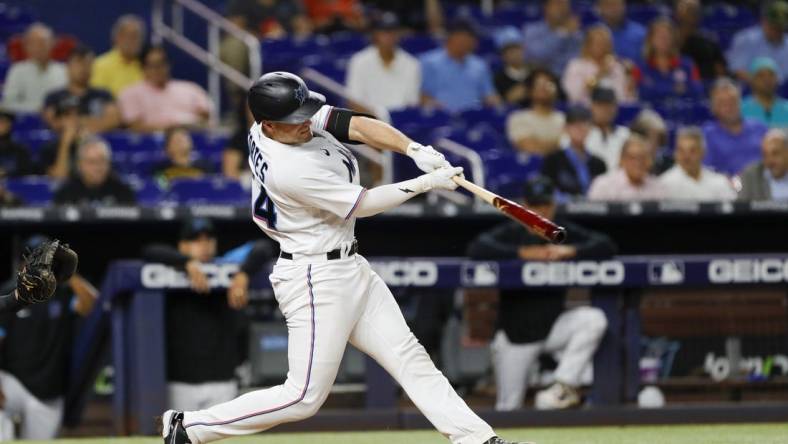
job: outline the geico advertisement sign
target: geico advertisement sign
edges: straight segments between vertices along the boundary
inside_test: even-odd
[[[772,258],[774,259],[716,259],[709,262],[708,269],[708,278],[711,283],[771,283],[788,282],[788,259]]]
[[[370,265],[373,269],[388,285],[397,286],[432,286],[436,284],[438,279],[438,268],[436,263],[428,261],[401,261],[371,262]]]
[[[147,264],[142,267],[141,274],[141,282],[144,287],[153,289],[170,288],[174,289],[187,288],[191,285],[185,272],[178,270],[166,265],[160,264]],[[205,274],[211,287],[229,287],[233,275],[238,271],[239,267],[237,264],[203,264],[201,268]]]
[[[625,276],[625,268],[622,262],[616,261],[580,261],[576,262],[529,262],[524,264],[522,270],[522,280],[525,285],[534,286],[553,285],[557,286],[576,285],[618,285],[624,282]]]

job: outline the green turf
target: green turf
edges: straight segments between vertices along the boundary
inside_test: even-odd
[[[663,426],[543,428],[498,430],[502,437],[509,439],[532,440],[540,444],[719,444],[788,444],[788,424],[766,424],[750,425],[741,425]],[[306,433],[295,434],[273,433],[220,441],[229,444],[443,444],[449,442],[435,432],[427,431],[399,432]],[[161,443],[161,439],[149,438],[97,438],[93,439],[75,439],[59,440],[57,444],[148,444]]]

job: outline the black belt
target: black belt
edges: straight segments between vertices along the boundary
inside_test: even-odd
[[[327,260],[332,260],[341,259],[342,255],[341,247],[333,250],[326,253]],[[350,250],[347,257],[354,255],[358,252],[358,241],[354,240],[350,248]],[[289,260],[293,260],[293,254],[281,250],[279,257]]]

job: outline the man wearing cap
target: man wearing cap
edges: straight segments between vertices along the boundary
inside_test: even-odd
[[[210,279],[203,270],[204,266],[215,261],[217,253],[216,229],[210,220],[201,217],[185,220],[181,227],[177,247],[161,244],[150,245],[144,248],[143,256],[146,261],[166,264],[178,270],[185,272],[189,280],[190,288],[167,291],[165,309],[167,353],[168,404],[171,408],[193,410],[228,401],[237,395],[237,383],[235,379],[235,369],[241,362],[238,343],[239,331],[242,325],[240,310],[247,305],[249,278],[261,270],[264,264],[274,253],[267,242],[255,242],[227,290],[213,289]]]
[[[603,160],[587,151],[587,137],[591,128],[591,113],[584,107],[578,105],[570,108],[566,114],[566,124],[564,128],[566,142],[562,145],[562,149],[549,154],[544,158],[541,171],[544,176],[550,179],[564,200],[584,197],[593,179],[607,171]]]
[[[742,102],[742,115],[747,118],[759,121],[771,127],[788,127],[788,101],[778,95],[778,89],[782,80],[782,76],[776,63],[768,57],[758,57],[753,61],[750,71],[751,75],[750,80],[751,95],[744,98]]]
[[[421,77],[422,81],[421,102],[423,106],[436,106],[451,112],[457,112],[480,106],[497,106],[501,104],[501,100],[494,88],[491,72],[485,61],[474,53],[478,43],[478,31],[475,24],[467,19],[454,19],[447,28],[448,33],[443,48],[437,48],[422,55],[420,59],[422,72]]]
[[[97,133],[113,129],[120,124],[120,113],[111,93],[104,89],[95,88],[90,86],[91,68],[93,64],[94,56],[93,51],[86,47],[80,46],[71,51],[67,61],[68,85],[64,88],[56,90],[48,94],[44,101],[43,118],[53,129],[60,130],[66,125],[78,125],[83,127],[91,133]]]
[[[538,392],[535,398],[535,406],[540,409],[558,409],[576,406],[581,402],[577,388],[586,382],[582,376],[589,371],[592,358],[607,328],[607,319],[599,308],[584,306],[566,309],[566,289],[501,290],[496,333],[492,345],[493,358],[497,388],[496,410],[514,410],[522,406],[528,384],[536,376],[529,373],[541,353],[560,354],[558,366],[554,373],[555,383],[545,390]],[[472,259],[489,260],[557,261],[611,257],[617,249],[607,236],[587,229],[559,217],[555,219],[554,187],[548,178],[538,176],[527,182],[524,191],[525,203],[529,208],[545,217],[560,221],[561,225],[567,228],[568,238],[562,245],[550,244],[512,221],[505,222],[480,235],[469,245],[468,254]]]
[[[611,88],[597,87],[591,91],[591,119],[592,127],[586,140],[586,146],[589,152],[601,158],[605,162],[608,172],[617,169],[619,164],[621,149],[630,134],[630,130],[626,127],[615,123],[618,112],[618,106],[615,93]]]
[[[761,23],[738,32],[735,36],[726,57],[730,65],[730,69],[741,79],[746,81],[749,77],[749,69],[754,59],[761,56],[769,57],[778,63],[780,73],[788,73],[788,37],[784,34],[788,26],[788,3],[784,0],[770,0],[763,3],[761,11]]]
[[[516,29],[508,26],[495,35],[495,41],[501,58],[502,66],[494,75],[494,82],[497,92],[507,104],[523,107],[527,106],[529,98],[526,80],[533,67],[525,62],[522,34]]]
[[[388,109],[397,109],[418,105],[420,99],[421,79],[421,70],[418,60],[399,47],[400,24],[395,14],[387,12],[376,17],[371,27],[371,45],[352,56],[348,64],[346,84],[350,96],[354,100]]]

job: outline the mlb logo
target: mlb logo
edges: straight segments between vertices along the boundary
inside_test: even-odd
[[[497,263],[493,262],[481,262],[479,263],[469,263],[463,264],[461,278],[464,286],[471,286],[482,287],[495,286],[498,284],[499,274],[499,268]]]
[[[651,284],[662,285],[679,284],[684,282],[685,272],[684,263],[680,261],[657,261],[649,263],[649,281]]]

